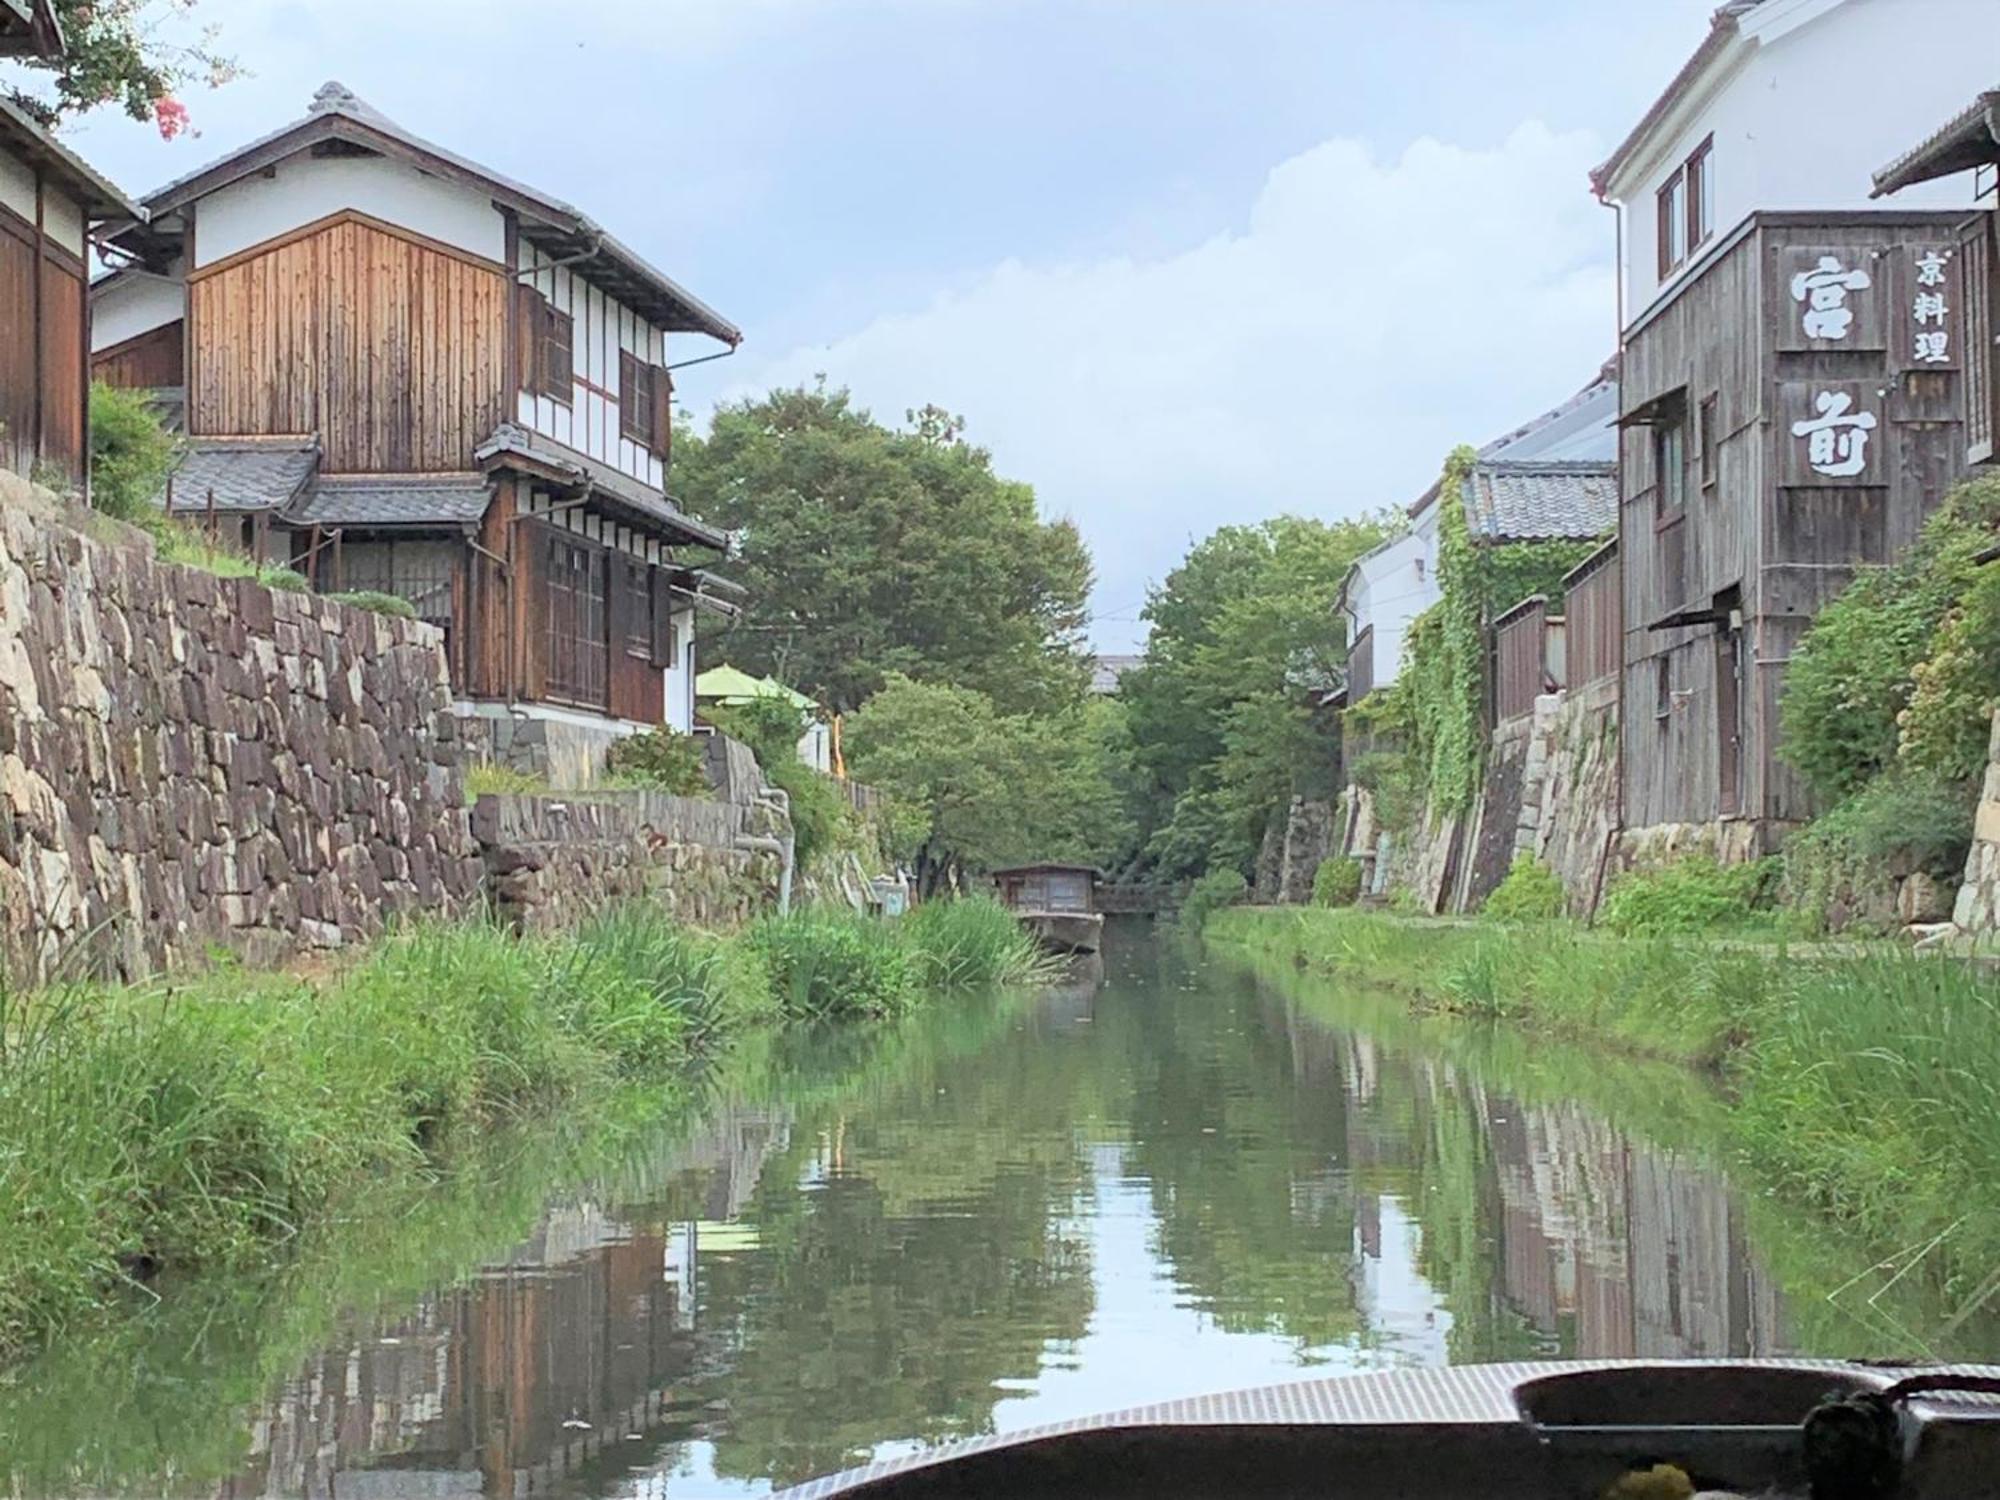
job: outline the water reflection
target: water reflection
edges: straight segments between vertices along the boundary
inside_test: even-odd
[[[1108,981],[1079,980],[1034,1003],[964,1002],[918,1021],[853,1069],[830,1065],[855,1038],[820,1040],[763,1087],[723,1101],[696,1132],[667,1136],[614,1201],[558,1203],[527,1242],[465,1284],[434,1292],[394,1317],[357,1326],[288,1378],[250,1417],[247,1452],[220,1494],[335,1496],[752,1494],[877,1453],[1163,1397],[1288,1379],[1306,1371],[1543,1355],[1681,1356],[1780,1353],[1800,1342],[1745,1205],[1700,1153],[1646,1139],[1544,1081],[1518,1094],[1500,1054],[1454,1055],[1389,1030],[1320,1018],[1295,995],[1245,974],[1200,970],[1151,945],[1111,954]]]

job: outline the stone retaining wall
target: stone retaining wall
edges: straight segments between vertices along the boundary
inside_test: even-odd
[[[1976,812],[1972,843],[1952,915],[1955,926],[1962,933],[1976,939],[1990,939],[2000,932],[2000,714],[1995,715],[1989,747],[1989,762]]]
[[[63,961],[130,978],[222,947],[259,960],[372,935],[398,915],[449,910],[476,898],[481,869],[465,823],[457,739],[441,633],[431,627],[158,561],[137,532],[63,509],[7,475],[0,475],[0,956],[14,973],[42,978]]]
[[[565,927],[620,901],[646,900],[691,925],[712,928],[735,927],[774,903],[780,887],[784,858],[778,852],[746,845],[746,839],[786,839],[790,830],[775,811],[752,803],[683,798],[659,793],[597,791],[584,798],[483,795],[471,814],[473,831],[482,851],[495,915],[519,931],[544,932]]]

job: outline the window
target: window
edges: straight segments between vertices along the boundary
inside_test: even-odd
[[[1719,425],[1718,394],[1711,393],[1702,399],[1699,410],[1698,435],[1700,482],[1705,495],[1711,499],[1719,478]]]
[[[1686,215],[1686,185],[1683,171],[1677,170],[1657,195],[1659,276],[1663,281],[1683,262],[1685,251]]]
[[[538,393],[565,404],[573,401],[574,368],[573,355],[573,323],[570,315],[556,310],[544,301],[539,341]]]
[[[1685,167],[1686,189],[1686,247],[1690,256],[1710,237],[1714,229],[1713,179],[1711,168],[1712,136],[1704,139],[1687,160]]]
[[[547,537],[544,554],[546,611],[545,664],[547,694],[551,699],[600,708],[608,707],[608,665],[604,554],[587,543],[573,542],[558,533]]]
[[[1663,654],[1655,660],[1656,693],[1655,698],[1655,720],[1664,727],[1670,716],[1672,708],[1671,659]]]
[[[1655,500],[1656,522],[1665,523],[1680,519],[1684,511],[1686,469],[1684,414],[1653,428],[1653,442],[1655,466]]]
[[[1656,196],[1658,277],[1662,282],[1714,234],[1715,222],[1712,157],[1713,136],[1705,138],[1662,184]]]
[[[664,459],[668,455],[671,438],[671,376],[664,367],[649,364],[628,352],[620,352],[620,435]]]
[[[653,648],[652,597],[647,564],[627,559],[623,565],[625,597],[624,604],[624,648],[628,655],[641,658],[650,658]]]

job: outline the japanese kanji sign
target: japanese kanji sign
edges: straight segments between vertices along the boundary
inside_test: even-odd
[[[1901,368],[1947,370],[1960,368],[1959,278],[1954,264],[1955,248],[1947,245],[1922,245],[1897,249],[1895,298],[1898,331],[1892,343],[1893,364]]]
[[[1778,348],[1789,351],[1826,349],[1881,350],[1885,345],[1884,301],[1888,290],[1881,252],[1870,248],[1830,246],[1784,246],[1777,253]]]
[[[1847,381],[1789,381],[1780,384],[1780,485],[1886,484],[1885,431],[1881,396],[1875,384]]]

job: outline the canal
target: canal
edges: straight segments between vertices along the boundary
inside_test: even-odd
[[[795,1037],[719,1080],[694,1121],[632,1137],[585,1191],[554,1191],[521,1161],[466,1195],[449,1227],[372,1230],[343,1252],[323,1327],[300,1279],[207,1305],[198,1296],[134,1329],[49,1356],[0,1387],[0,1420],[14,1492],[129,1487],[239,1496],[739,1496],[921,1444],[1171,1397],[1350,1370],[1526,1357],[1995,1352],[2000,1338],[1928,1304],[1920,1265],[1864,1271],[1870,1258],[1723,1171],[1722,1099],[1696,1077],[1465,1027],[1412,1022],[1396,1005],[1141,938],[1113,942],[1104,972],[1037,997],[949,1002],[892,1031]],[[510,1211],[533,1229],[423,1291],[437,1240],[504,1229]]]

